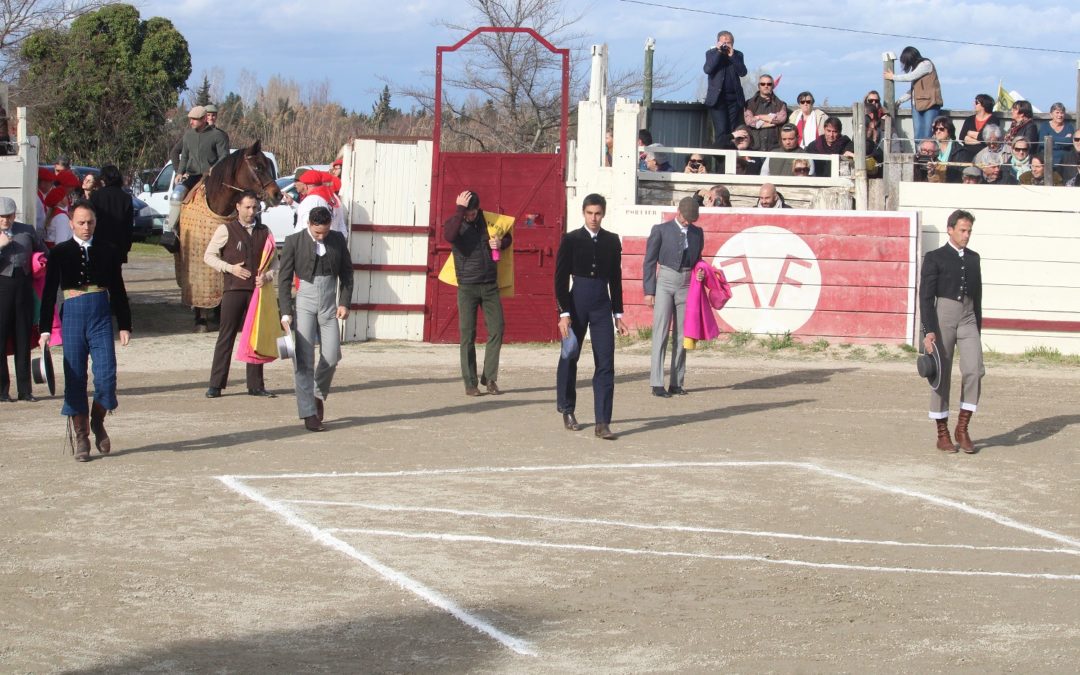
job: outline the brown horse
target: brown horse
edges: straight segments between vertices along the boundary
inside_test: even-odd
[[[214,165],[200,183],[191,190],[181,209],[179,226],[181,247],[176,256],[176,277],[181,290],[181,302],[196,309],[196,328],[205,324],[200,309],[214,308],[220,303],[223,287],[223,275],[203,262],[204,253],[217,227],[235,218],[237,205],[243,193],[249,190],[255,193],[260,200],[271,206],[280,203],[282,195],[276,183],[272,163],[261,151],[260,142],[256,141],[252,146],[234,151]]]

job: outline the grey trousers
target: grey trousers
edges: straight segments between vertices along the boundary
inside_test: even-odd
[[[339,322],[336,317],[337,302],[336,295],[338,279],[334,276],[316,276],[311,284],[302,280],[296,296],[295,338],[295,387],[299,418],[305,418],[316,414],[315,397],[326,401],[337,365],[341,358]],[[320,356],[317,366],[315,362],[315,340],[320,344]]]
[[[959,350],[959,364],[962,378],[961,395],[961,408],[975,412],[981,392],[981,380],[985,374],[981,337],[977,327],[973,303],[970,298],[965,298],[964,302],[938,297],[936,307],[940,333],[934,347],[940,351],[942,374],[939,390],[931,391],[930,414],[931,419],[943,419],[948,417],[952,368],[955,352]]]
[[[664,387],[664,369],[668,340],[669,326],[673,343],[669,382],[671,387],[682,387],[684,382],[686,353],[683,344],[683,327],[689,283],[692,270],[682,272],[659,265],[653,312],[652,343],[650,381],[651,387]]]

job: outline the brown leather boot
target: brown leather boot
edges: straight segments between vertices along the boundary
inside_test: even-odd
[[[955,453],[958,451],[951,438],[948,426],[948,418],[935,420],[937,431],[937,449],[950,453]]]
[[[956,441],[966,454],[974,454],[976,450],[968,431],[968,425],[973,413],[969,410],[961,410],[959,414],[955,432]]]
[[[107,413],[105,408],[95,401],[91,407],[90,420],[90,428],[93,433],[96,447],[101,454],[106,455],[110,453],[111,449],[111,442],[104,426],[104,419]]]
[[[74,438],[73,448],[76,461],[83,462],[90,461],[89,422],[88,415],[82,414],[76,415],[70,417]]]

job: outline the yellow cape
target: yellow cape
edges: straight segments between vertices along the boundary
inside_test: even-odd
[[[500,297],[514,297],[514,265],[513,246],[500,252],[500,259],[497,263],[497,281]],[[514,218],[506,215],[483,211],[488,230],[489,236],[500,238],[513,231]],[[450,255],[438,276],[439,280],[453,286],[458,286],[453,256]]]

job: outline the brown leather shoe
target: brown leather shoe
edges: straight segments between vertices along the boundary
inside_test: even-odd
[[[104,427],[104,419],[107,413],[103,406],[95,400],[91,408],[89,422],[90,428],[93,433],[96,447],[101,454],[106,455],[110,453],[111,449],[111,441]]]
[[[608,424],[597,424],[595,428],[595,436],[605,440],[614,440],[618,438],[616,434],[611,431]]]
[[[973,413],[969,410],[961,410],[959,414],[955,431],[955,438],[961,449],[968,454],[974,454],[976,450],[972,440],[968,432],[968,426]]]
[[[89,421],[88,415],[83,414],[71,416],[70,419],[74,436],[73,445],[73,449],[75,460],[79,462],[90,462]]]
[[[935,420],[937,432],[937,449],[949,453],[956,453],[957,449],[954,444],[950,436],[948,425],[948,418]]]
[[[488,393],[492,395],[501,395],[502,392],[497,385],[496,381],[492,380],[488,380],[486,384],[486,388]]]
[[[574,431],[578,431],[582,428],[576,419],[575,415],[572,413],[563,413],[563,418],[564,426],[567,430]]]
[[[307,430],[313,432],[320,432],[325,431],[325,428],[319,419],[317,415],[312,415],[304,418],[304,425]]]
[[[324,400],[317,398],[315,399],[316,407],[316,416],[320,424],[324,419]]]
[[[471,397],[476,397],[482,395],[478,387],[472,386],[474,387],[466,387],[465,394]]]

